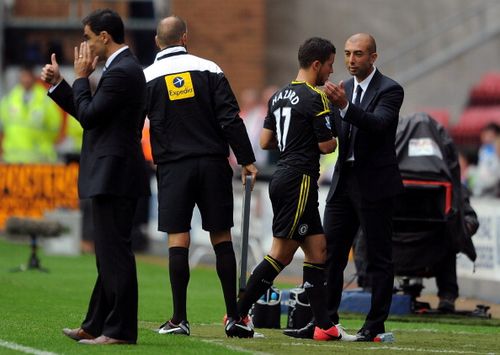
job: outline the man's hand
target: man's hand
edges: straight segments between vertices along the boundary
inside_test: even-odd
[[[46,64],[42,69],[41,76],[41,80],[52,85],[56,85],[60,83],[63,79],[61,75],[59,70],[59,66],[56,59],[56,54],[52,52],[51,57],[51,64]]]
[[[243,165],[242,168],[241,177],[243,185],[245,185],[245,178],[247,175],[251,175],[252,177],[252,191],[255,184],[257,173],[258,175],[258,170],[254,164]]]
[[[327,81],[324,86],[324,91],[329,100],[334,104],[334,106],[340,109],[344,109],[348,103],[345,92],[344,85],[343,81],[340,81],[339,85],[335,85],[334,83]]]
[[[79,50],[77,46],[74,49],[74,69],[76,78],[88,78],[92,74],[95,69],[97,65],[98,60],[98,56],[93,57],[92,59],[90,49],[87,42],[81,42]]]

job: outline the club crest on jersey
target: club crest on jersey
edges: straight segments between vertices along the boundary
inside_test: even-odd
[[[167,88],[169,98],[171,101],[183,99],[190,98],[195,96],[194,88],[192,83],[191,76],[189,72],[184,72],[165,76],[165,81]]]
[[[308,226],[307,224],[303,224],[299,226],[298,230],[298,234],[302,236],[306,235],[306,234],[308,230]]]
[[[331,125],[330,116],[326,115],[328,116],[325,116],[325,119],[326,127],[331,130]]]

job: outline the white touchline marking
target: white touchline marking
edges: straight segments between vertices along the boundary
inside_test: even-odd
[[[253,351],[242,347],[230,345],[222,343],[222,340],[211,340],[203,339],[200,341],[221,346],[230,350],[233,350],[251,354],[264,355],[271,355],[270,353],[260,352]]]
[[[395,332],[417,332],[436,333],[441,332],[441,331],[435,328],[417,328],[413,329],[409,328],[407,329],[401,328],[391,328],[390,331]],[[453,333],[453,331],[442,331],[448,333]]]
[[[443,330],[430,328],[412,329],[394,328],[396,329],[391,329],[391,331],[395,332],[399,332],[406,333],[404,332],[411,333],[420,333],[418,332],[427,333],[437,333],[461,335],[470,334],[472,333],[466,331],[450,330]],[[483,334],[490,334],[488,333],[480,333]]]
[[[472,354],[493,355],[497,353],[492,352],[476,352],[456,350],[447,350],[429,349],[425,349],[405,347],[382,346],[372,346],[364,349],[369,350],[383,350],[406,351],[416,352],[435,353],[442,353],[465,354]]]
[[[489,355],[495,355],[495,352],[476,352],[472,351],[450,350],[428,349],[415,348],[407,347],[401,347],[386,345],[378,345],[376,346],[371,346],[364,348],[358,348],[365,350],[388,350],[410,352],[440,353],[453,354],[466,354]],[[282,345],[302,346],[315,347],[319,347],[326,348],[324,347],[337,348],[349,348],[349,345],[344,345],[337,341],[332,341],[327,344],[303,343],[298,342],[290,343],[282,343]]]
[[[1,339],[0,340],[0,347],[2,347],[17,351],[23,352],[28,354],[41,355],[58,355],[55,353],[51,352],[37,349],[25,346],[12,342],[5,341]]]

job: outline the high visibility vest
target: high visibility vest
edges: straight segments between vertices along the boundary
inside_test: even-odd
[[[31,90],[31,95],[28,101],[24,101],[25,90],[22,86],[18,85],[11,90],[0,102],[0,123],[3,136],[2,143],[3,161],[9,163],[39,163],[56,162],[57,156],[55,147],[62,121],[62,113],[57,106],[47,95],[47,91],[43,84],[36,82]]]
[[[73,152],[80,152],[82,144],[83,136],[83,129],[80,123],[74,118],[68,114],[67,117],[66,134],[66,138],[70,140],[71,144],[71,148]]]

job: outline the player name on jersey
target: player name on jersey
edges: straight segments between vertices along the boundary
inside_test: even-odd
[[[288,99],[289,101],[292,105],[296,105],[300,100],[299,95],[298,97],[294,90],[287,89],[286,90],[279,92],[279,94],[275,96],[273,100],[272,105],[275,105],[277,101],[284,99]]]

